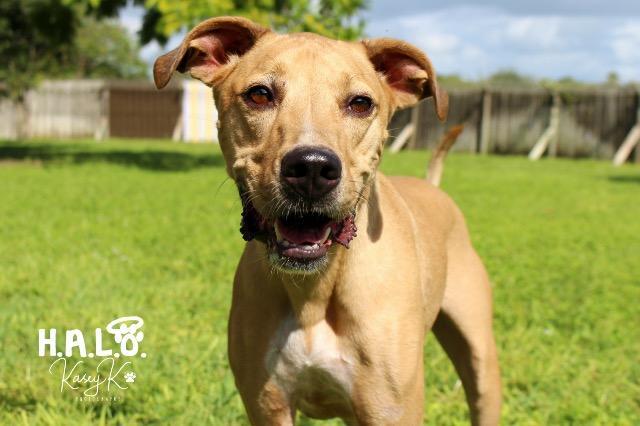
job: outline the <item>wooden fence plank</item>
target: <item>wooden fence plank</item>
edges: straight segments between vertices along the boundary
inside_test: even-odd
[[[530,160],[534,161],[540,159],[550,144],[556,145],[555,143],[558,134],[560,121],[560,106],[561,102],[558,94],[553,94],[553,102],[550,115],[549,125],[543,134],[536,143],[528,156]],[[555,157],[556,149],[554,145],[553,154]]]
[[[480,138],[479,145],[479,152],[482,154],[488,154],[490,146],[491,128],[491,118],[492,96],[488,90],[484,90],[482,95],[481,126]]]
[[[613,162],[614,166],[620,166],[625,163],[632,153],[635,147],[635,162],[640,162],[640,92],[637,92],[635,98],[636,120],[636,124],[630,131],[616,153]]]
[[[414,134],[415,128],[414,123],[410,122],[404,128],[401,132],[393,142],[390,147],[390,153],[396,153],[400,151]]]
[[[620,166],[625,163],[631,154],[634,148],[640,141],[640,123],[635,126],[632,129],[618,151],[617,152],[614,157],[613,164],[616,166]]]

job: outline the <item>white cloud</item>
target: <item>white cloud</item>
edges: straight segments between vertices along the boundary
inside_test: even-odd
[[[614,37],[612,41],[612,48],[616,55],[617,59],[623,62],[640,61],[640,22],[628,22],[614,30]]]
[[[555,16],[538,16],[512,17],[508,15],[502,15],[499,20],[504,22],[506,26],[504,33],[512,42],[524,47],[535,49],[543,48],[546,49],[552,49],[561,47],[563,42],[560,33],[563,19]]]
[[[457,7],[477,7],[498,9],[514,15],[530,16],[535,15],[590,16],[594,17],[613,16],[623,17],[640,16],[640,3],[636,0],[607,0],[605,5],[602,0],[538,0],[534,1],[514,0],[407,0],[400,1],[396,0],[372,0],[368,15],[376,19],[382,19],[396,16],[417,15]]]
[[[614,53],[616,63],[615,70],[623,80],[640,80],[640,22],[636,21],[634,22],[628,22],[614,29],[611,43],[611,47]]]
[[[401,5],[404,9],[391,7],[398,4],[397,0],[375,0],[366,30],[370,37],[394,37],[409,41],[427,52],[440,73],[461,75],[470,78],[481,78],[501,69],[514,69],[538,78],[571,76],[587,81],[603,81],[609,71],[616,71],[624,81],[640,81],[640,15],[632,13],[640,7],[628,6],[629,14],[625,17],[610,13],[596,16],[597,8],[587,0],[571,14],[567,0],[542,0],[534,7],[507,0],[485,1],[479,7],[477,2],[470,6],[466,1],[439,2],[437,8],[428,0],[409,0]],[[138,31],[142,22],[143,8],[129,6],[120,13],[120,20],[132,34]],[[142,48],[142,57],[151,64],[159,54],[179,44],[184,34],[172,36],[165,49],[154,42]],[[614,8],[609,10],[619,10],[625,1],[607,0]],[[433,6],[433,11],[426,10],[426,6]],[[551,9],[555,14],[541,12]],[[378,11],[389,9],[384,15]],[[456,3],[457,7],[443,6]],[[405,12],[400,17],[397,12]]]
[[[423,41],[427,49],[431,52],[438,51],[445,52],[457,49],[460,47],[460,41],[457,36],[451,34],[441,33],[435,33],[431,35],[426,35]]]
[[[624,80],[640,80],[640,18],[600,17],[580,15],[513,15],[495,7],[474,7],[444,8],[436,11],[371,21],[367,28],[370,36],[384,36],[400,38],[415,44],[429,54],[440,73],[461,75],[470,78],[484,77],[500,69],[511,69],[540,78],[545,77],[557,78],[571,76],[587,81],[603,81],[609,71],[617,71]]]

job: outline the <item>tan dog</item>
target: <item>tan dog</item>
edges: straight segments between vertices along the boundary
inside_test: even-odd
[[[376,171],[387,134],[387,125],[394,110],[433,95],[439,119],[446,118],[448,95],[438,87],[436,75],[427,57],[413,46],[393,39],[368,40],[358,43],[337,41],[311,34],[278,35],[243,18],[220,17],[207,20],[193,29],[178,48],[158,58],[153,69],[157,87],[163,88],[176,70],[189,73],[212,87],[219,114],[219,137],[228,172],[240,190],[244,209],[241,232],[248,241],[236,273],[229,327],[229,360],[250,420],[255,425],[293,425],[297,409],[314,418],[341,417],[348,424],[418,425],[423,417],[423,345],[426,331],[431,327],[456,367],[466,391],[473,424],[491,425],[498,424],[501,394],[498,364],[492,330],[491,291],[484,267],[472,248],[462,214],[448,196],[426,181],[410,178],[388,178]]]

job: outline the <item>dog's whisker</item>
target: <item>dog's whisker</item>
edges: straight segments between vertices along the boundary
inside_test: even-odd
[[[214,193],[214,200],[219,195],[219,191],[220,191],[224,184],[230,180],[230,177],[226,176],[222,181],[217,187],[215,192]]]

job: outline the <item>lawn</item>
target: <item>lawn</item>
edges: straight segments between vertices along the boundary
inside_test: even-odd
[[[247,424],[226,358],[226,327],[233,273],[243,245],[239,232],[240,207],[233,183],[227,180],[218,147],[157,142],[112,141],[108,142],[58,142],[0,143],[0,424],[119,424],[224,425]],[[545,160],[533,164],[525,158],[453,154],[448,158],[443,186],[465,212],[475,246],[487,265],[494,286],[495,326],[503,372],[505,425],[640,425],[640,165],[629,165],[619,169],[599,161]],[[137,380],[113,403],[77,401],[71,391],[60,392],[59,379],[47,372],[52,359],[38,357],[38,328],[94,330],[119,316],[139,315],[145,319],[143,347],[149,358],[134,360]],[[426,376],[425,425],[467,425],[463,392],[453,370],[432,336],[428,338],[425,355]],[[389,174],[423,175],[427,153],[405,152],[395,155],[387,153],[381,168]],[[302,424],[316,424],[303,418]]]

